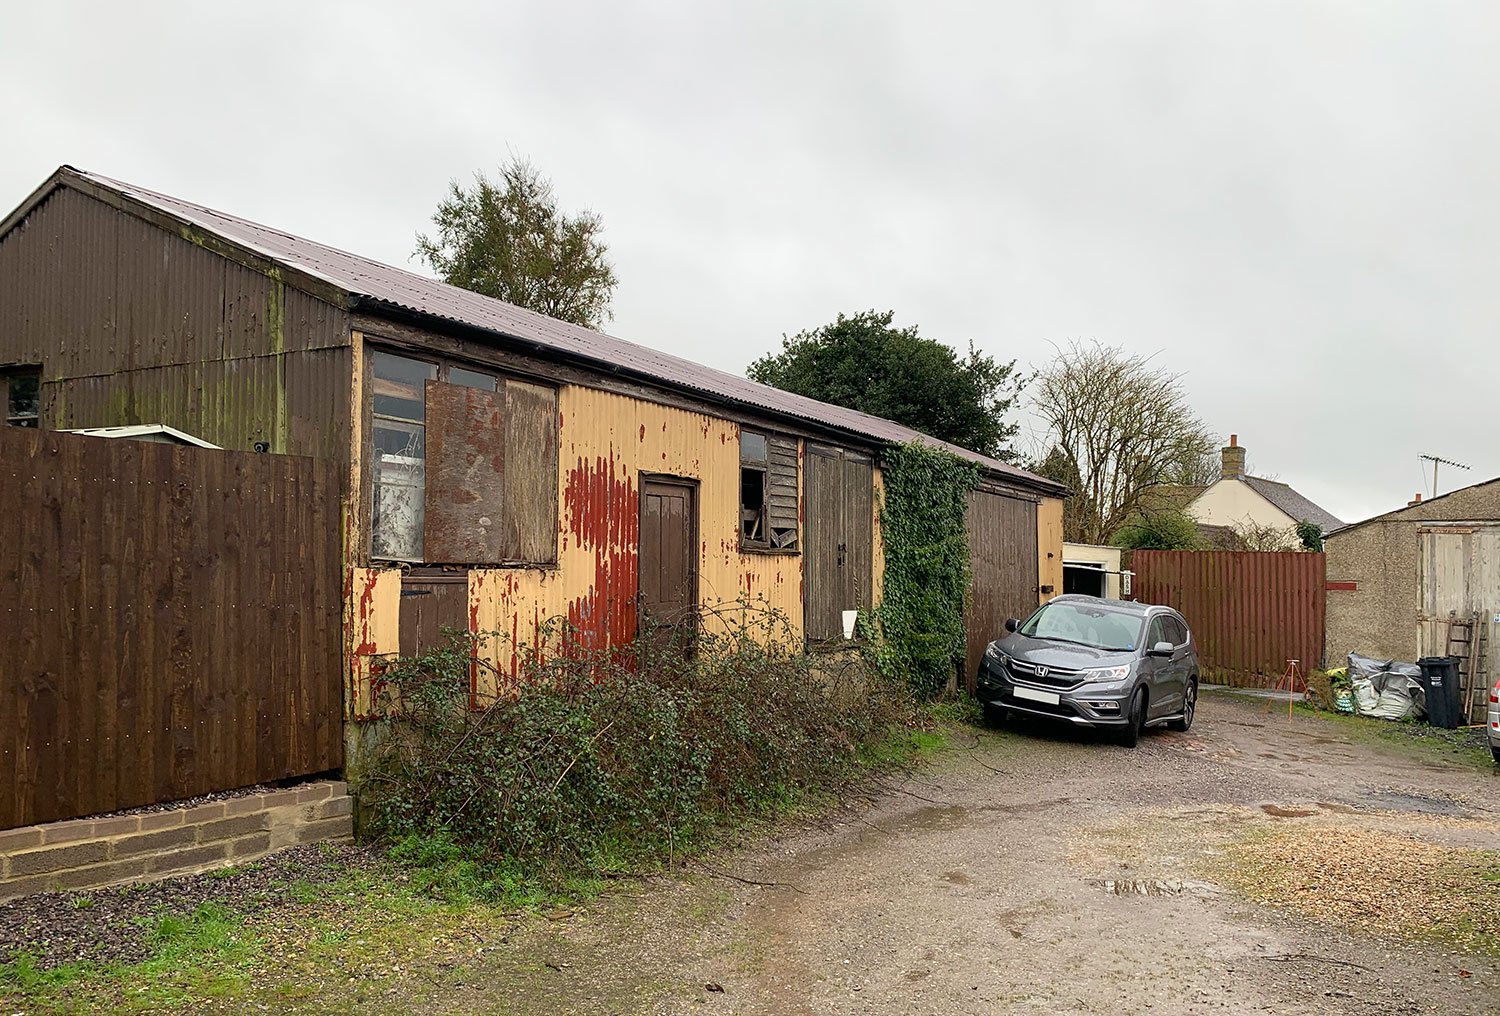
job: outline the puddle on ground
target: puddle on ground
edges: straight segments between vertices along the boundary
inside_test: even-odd
[[[1461,803],[1448,799],[1416,793],[1383,790],[1366,793],[1363,798],[1377,807],[1394,811],[1433,815],[1460,815],[1465,813],[1465,808]]]
[[[1261,805],[1261,810],[1268,815],[1279,818],[1306,818],[1318,814],[1318,809],[1312,808],[1287,807],[1270,803]]]
[[[973,884],[973,879],[961,871],[946,871],[941,877],[946,881],[955,885],[967,886]]]
[[[1185,880],[1143,879],[1090,879],[1088,883],[1109,895],[1120,896],[1164,897],[1179,896],[1209,897],[1218,895],[1218,890],[1207,883]]]

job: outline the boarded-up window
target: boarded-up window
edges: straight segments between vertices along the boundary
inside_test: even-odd
[[[375,352],[372,356],[373,507],[371,551],[374,558],[438,564],[543,564],[555,562],[558,435],[556,390],[469,368]]]
[[[0,373],[0,396],[4,397],[6,414],[5,419],[6,424],[20,427],[37,428],[39,419],[40,368],[22,368]]]
[[[798,447],[795,439],[763,435],[752,431],[742,430],[740,443],[741,457],[741,489],[740,520],[742,543],[745,547],[795,551],[798,547]]]

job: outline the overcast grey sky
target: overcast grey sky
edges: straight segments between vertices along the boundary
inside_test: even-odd
[[[417,270],[409,254],[448,181],[523,153],[553,178],[563,204],[601,212],[620,281],[611,333],[737,372],[787,334],[863,308],[891,309],[932,337],[1040,366],[1056,342],[1087,338],[1159,355],[1185,378],[1194,405],[1216,433],[1238,432],[1255,471],[1279,477],[1349,521],[1398,506],[1424,485],[1417,455],[1429,451],[1473,465],[1470,474],[1444,470],[1443,487],[1500,475],[1495,433],[1500,393],[1500,286],[1500,4],[1443,0],[1388,2],[828,3],[420,3],[8,3],[0,16],[1,204],[11,208],[64,161]]]

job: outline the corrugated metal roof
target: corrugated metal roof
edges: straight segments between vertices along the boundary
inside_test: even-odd
[[[464,325],[532,344],[554,353],[628,371],[665,385],[781,415],[820,424],[884,442],[901,443],[917,440],[947,449],[1013,481],[1054,494],[1065,490],[1054,482],[995,459],[938,440],[891,421],[790,393],[653,349],[561,321],[491,298],[170,196],[90,172],[64,167],[56,179],[65,184],[71,175],[180,220],[267,259],[341,289],[375,313],[383,306]]]

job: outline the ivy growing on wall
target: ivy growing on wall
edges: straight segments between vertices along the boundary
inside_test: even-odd
[[[895,447],[883,460],[884,496],[880,513],[885,562],[883,597],[877,620],[881,629],[877,657],[883,670],[905,681],[917,697],[928,698],[943,690],[965,652],[964,606],[970,578],[966,518],[969,494],[979,485],[979,467],[945,451],[914,442]]]

